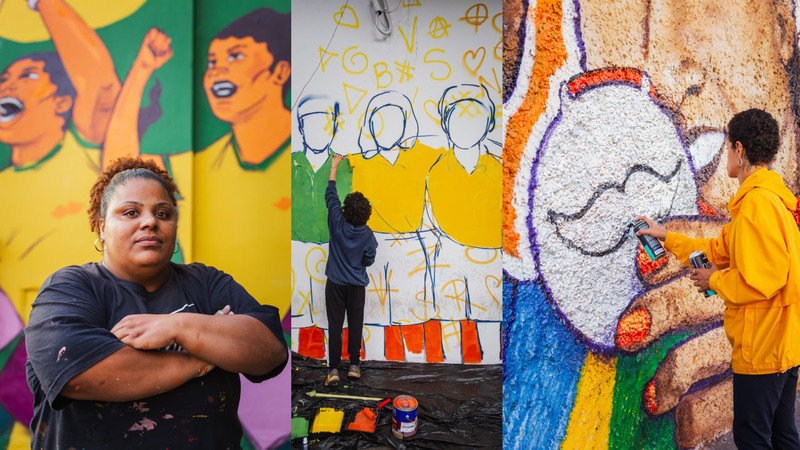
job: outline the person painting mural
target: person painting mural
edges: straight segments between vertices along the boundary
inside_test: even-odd
[[[228,274],[203,264],[175,264],[170,261],[175,249],[179,215],[176,198],[177,187],[166,171],[151,161],[123,157],[110,165],[92,186],[89,213],[92,232],[96,230],[103,253],[103,261],[69,266],[55,272],[45,281],[37,297],[25,332],[28,354],[27,373],[29,386],[35,397],[33,419],[31,423],[32,448],[156,448],[239,448],[243,430],[238,419],[241,373],[255,383],[278,375],[288,359],[278,309],[260,304]]]
[[[793,214],[796,210],[797,199],[785,185],[779,174],[767,168],[774,160],[779,148],[780,132],[777,121],[766,111],[751,109],[735,115],[728,124],[727,172],[729,177],[739,181],[739,188],[727,204],[732,221],[725,225],[717,238],[695,239],[670,231],[645,218],[650,228],[637,232],[657,237],[685,265],[692,251],[703,250],[712,264],[711,269],[691,269],[690,278],[701,292],[711,288],[725,301],[724,328],[732,348],[733,390],[733,436],[738,448],[800,448],[800,440],[795,424],[795,401],[800,354],[796,344],[800,337],[800,235]]]
[[[333,153],[329,182],[325,195],[328,212],[328,223],[330,238],[329,249],[330,253],[325,272],[327,279],[325,288],[326,310],[329,327],[328,343],[329,367],[325,385],[336,385],[339,381],[338,367],[340,363],[342,344],[342,329],[345,312],[348,319],[348,350],[350,361],[348,376],[354,378],[360,378],[360,359],[365,298],[365,287],[369,281],[365,268],[372,265],[376,257],[377,241],[367,223],[372,211],[369,201],[359,192],[354,192],[347,195],[342,205],[337,194],[336,183],[337,170],[344,157]]]

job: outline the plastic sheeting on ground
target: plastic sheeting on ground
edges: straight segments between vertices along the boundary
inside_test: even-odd
[[[368,448],[372,447],[436,449],[445,448],[502,448],[502,378],[500,365],[427,364],[366,361],[361,364],[362,375],[360,379],[347,379],[346,369],[339,368],[341,380],[336,387],[324,387],[327,368],[322,362],[292,353],[292,417],[306,418],[310,430],[315,416],[321,407],[345,410],[345,419],[340,433],[308,434],[309,449]],[[320,393],[393,399],[401,395],[413,396],[419,402],[417,433],[412,438],[400,439],[392,433],[392,408],[390,403],[379,412],[374,434],[345,430],[349,418],[365,407],[376,408],[381,401],[373,401],[307,396],[311,390]],[[295,438],[292,442],[292,448],[301,448],[303,439]]]

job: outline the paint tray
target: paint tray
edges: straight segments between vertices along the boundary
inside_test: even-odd
[[[321,407],[314,416],[309,430],[309,434],[323,434],[338,433],[342,431],[342,427],[344,420],[345,412],[343,409],[339,409],[328,407]]]
[[[374,419],[371,420],[371,430],[366,427],[360,425],[364,424],[364,420],[365,418],[363,414],[358,415],[364,411],[365,407],[363,407],[356,409],[349,409],[347,412],[343,431],[366,433],[374,433],[380,421],[381,411],[376,406],[366,407],[374,412]]]

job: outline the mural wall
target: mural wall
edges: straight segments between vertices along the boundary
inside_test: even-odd
[[[290,73],[289,2],[241,2],[225,8],[210,0],[124,0],[110,4],[89,0],[0,1],[0,188],[6,193],[0,201],[3,219],[0,228],[0,448],[27,448],[33,399],[26,382],[24,366],[26,356],[22,331],[41,281],[63,266],[101,260],[102,255],[93,246],[96,237],[89,230],[86,212],[89,189],[104,166],[118,156],[142,154],[169,169],[181,189],[178,262],[199,261],[230,273],[260,301],[280,307],[288,331],[289,289],[289,239],[290,215],[288,78]],[[244,381],[240,415],[245,431],[244,447],[267,448],[288,439],[288,371],[277,378],[258,385]],[[263,408],[263,399],[269,397],[274,408]],[[224,250],[217,233],[225,228]]]
[[[504,440],[509,448],[523,445],[513,437],[521,436],[546,448],[650,448],[691,447],[706,443],[732,427],[730,348],[722,328],[723,302],[717,297],[703,298],[685,276],[687,271],[673,256],[654,264],[643,252],[630,228],[634,218],[643,214],[693,236],[716,236],[727,219],[726,204],[738,186],[720,162],[727,122],[734,113],[756,107],[775,115],[783,133],[779,156],[773,166],[792,190],[798,191],[796,86],[797,50],[795,7],[790,1],[736,1],[723,3],[703,0],[648,1],[541,0],[504,2],[504,77],[503,108],[506,119],[504,155],[504,356]]]
[[[388,14],[377,14],[372,3],[364,0],[355,2],[293,2],[293,52],[292,125],[294,144],[292,159],[292,349],[312,358],[326,359],[327,328],[324,292],[328,237],[324,192],[329,178],[332,152],[348,156],[338,171],[337,189],[341,198],[351,191],[361,191],[371,202],[374,211],[368,223],[379,241],[376,262],[369,267],[362,349],[364,359],[419,362],[500,363],[501,303],[501,75],[502,39],[500,3],[459,1],[425,2],[411,0],[389,1]]]

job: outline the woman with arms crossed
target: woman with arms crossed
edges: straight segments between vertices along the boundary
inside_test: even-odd
[[[800,440],[795,424],[795,399],[800,359],[800,235],[794,215],[798,200],[784,184],[779,174],[766,168],[774,159],[779,147],[779,129],[776,121],[769,113],[755,108],[735,115],[728,124],[728,140],[727,169],[729,177],[738,179],[740,186],[727,205],[732,221],[724,226],[718,238],[695,239],[669,231],[645,218],[650,228],[637,233],[656,237],[685,264],[693,251],[704,251],[712,265],[711,269],[692,269],[690,277],[701,292],[712,288],[725,301],[724,328],[732,347],[734,425],[734,440],[738,448],[800,448]]]
[[[175,184],[166,172],[147,160],[124,158],[110,164],[92,188],[89,213],[92,230],[99,233],[98,245],[102,245],[103,261],[64,268],[51,275],[40,288],[26,331],[28,381],[35,398],[31,448],[155,448],[238,448],[243,433],[237,414],[240,392],[239,371],[256,383],[278,374],[288,360],[277,308],[261,305],[227,274],[198,263],[185,265],[169,262],[175,248],[178,217]]]

